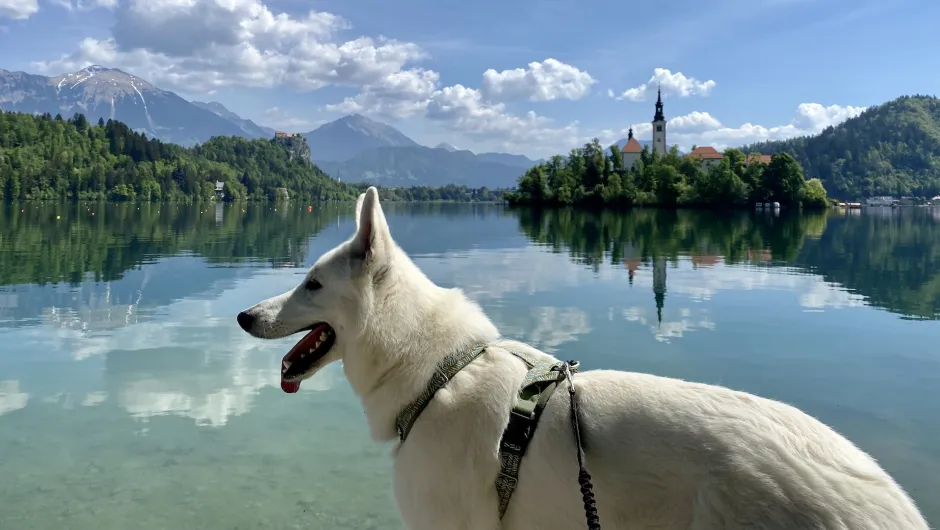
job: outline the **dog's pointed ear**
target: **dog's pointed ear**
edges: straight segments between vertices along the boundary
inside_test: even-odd
[[[386,219],[381,207],[378,192],[375,187],[371,187],[358,198],[356,208],[357,230],[352,243],[356,256],[362,259],[373,258],[384,253],[388,247],[390,239],[390,234]]]
[[[358,196],[356,203],[355,212],[355,216],[356,230],[358,231],[360,227],[360,220],[362,209],[363,203],[367,193],[363,193]]]

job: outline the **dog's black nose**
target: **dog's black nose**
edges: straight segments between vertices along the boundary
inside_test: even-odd
[[[254,321],[254,316],[244,311],[237,314],[236,319],[240,327],[247,332],[250,332]]]

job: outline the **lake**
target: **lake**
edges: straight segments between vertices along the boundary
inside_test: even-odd
[[[241,332],[233,318],[240,309],[295,286],[318,255],[353,234],[352,204],[302,205],[42,204],[0,205],[0,526],[5,529],[393,529],[402,529],[391,494],[389,448],[369,441],[363,414],[338,365],[328,367],[291,396],[279,389],[279,361],[293,340],[261,341]],[[940,523],[940,209],[918,208],[778,217],[760,212],[725,214],[644,210],[597,215],[574,211],[512,211],[494,204],[385,204],[393,235],[424,271],[440,285],[461,287],[484,307],[506,336],[525,340],[560,357],[580,359],[585,368],[618,368],[719,384],[792,403],[829,424],[876,457],[914,497],[934,527]]]

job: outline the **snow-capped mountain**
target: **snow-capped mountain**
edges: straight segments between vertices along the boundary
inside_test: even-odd
[[[138,77],[120,70],[94,65],[76,72],[54,77],[0,70],[0,108],[9,111],[58,114],[68,117],[81,112],[91,121],[115,119],[148,136],[183,145],[192,145],[206,140],[213,136],[239,136],[260,137],[260,135],[251,135],[236,123],[210,110],[193,104],[172,92],[161,89]]]

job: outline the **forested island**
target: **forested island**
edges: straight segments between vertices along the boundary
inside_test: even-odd
[[[292,199],[315,201],[352,201],[368,184],[351,185],[332,179],[309,160],[309,150],[301,137],[247,140],[239,137],[214,137],[202,144],[188,148],[148,138],[118,121],[110,120],[91,124],[81,113],[65,120],[61,116],[37,115],[0,111],[0,200],[133,200],[148,201],[267,200],[279,198],[279,190],[286,191]],[[501,200],[503,191],[450,185],[442,187],[388,188],[379,190],[384,200],[417,201],[453,201],[468,202]],[[217,193],[216,182],[223,183],[221,192]]]
[[[825,208],[828,204],[825,189],[819,179],[804,180],[803,169],[790,154],[775,154],[768,164],[735,148],[726,149],[720,162],[708,166],[694,157],[680,156],[675,146],[662,156],[645,147],[637,160],[628,168],[617,145],[610,146],[606,153],[596,137],[592,142],[571,150],[567,157],[555,156],[545,163],[530,168],[519,180],[517,191],[506,196],[511,204],[541,205],[634,206],[731,208],[764,202],[778,202],[784,207]]]

